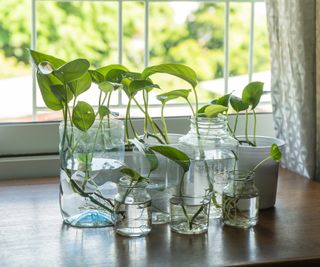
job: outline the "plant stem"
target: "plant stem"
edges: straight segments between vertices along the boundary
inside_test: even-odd
[[[128,103],[126,111],[125,122],[126,139],[126,143],[128,143],[129,137],[129,131],[128,118],[129,120],[130,107],[132,98],[130,96]]]
[[[161,110],[161,118],[162,126],[164,134],[165,139],[167,143],[169,143],[167,127],[166,122],[164,116],[164,103],[162,103]]]
[[[252,171],[250,172],[253,172],[257,170],[262,164],[271,159],[272,159],[272,156],[268,156],[268,157],[264,159],[256,165]]]
[[[148,92],[145,90],[143,90],[143,97],[145,109],[145,112],[148,113]],[[147,133],[148,129],[148,121],[145,115],[144,120],[144,133]]]
[[[237,112],[236,115],[234,127],[233,131],[233,135],[234,137],[236,132],[238,120],[239,114],[239,112]]]
[[[186,100],[192,112],[192,114],[195,118],[196,115],[192,105],[188,99],[187,97]]]
[[[246,112],[245,117],[246,115],[245,120],[246,118],[245,125],[245,136],[246,140],[248,143],[249,145],[248,132],[248,110],[246,110]]]
[[[257,124],[256,117],[256,113],[254,109],[251,111],[253,111],[254,123],[254,127],[253,132],[254,130],[253,135],[253,143],[255,147],[256,145],[256,122]]]

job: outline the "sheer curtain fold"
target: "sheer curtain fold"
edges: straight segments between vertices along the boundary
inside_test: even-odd
[[[272,99],[274,122],[278,139],[283,139],[286,143],[283,159],[283,163],[284,167],[310,178],[320,180],[319,174],[320,148],[319,142],[320,124],[319,85],[317,88],[316,77],[316,53],[317,49],[316,34],[316,0],[266,0],[267,15],[271,56],[271,77]]]

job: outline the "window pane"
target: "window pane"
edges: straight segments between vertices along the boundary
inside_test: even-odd
[[[109,64],[117,63],[118,59],[118,28],[116,27],[118,18],[118,5],[114,2],[104,2],[98,1],[94,2],[88,1],[64,2],[45,1],[38,1],[37,6],[37,50],[57,57],[69,61],[81,57],[89,60],[92,68],[100,67]],[[92,85],[93,88],[81,95],[80,98],[93,105],[97,104],[99,92],[98,86]],[[39,118],[42,120],[56,118],[60,118],[60,112],[50,112],[50,114],[41,114]],[[41,96],[39,88],[37,91],[37,108],[40,110],[46,108]],[[115,92],[111,101],[111,105],[116,105],[118,98]]]
[[[218,94],[211,90],[210,82],[223,77],[223,63],[224,58],[223,54],[224,22],[224,3],[177,2],[172,2],[170,3],[152,3],[150,13],[152,19],[150,23],[150,64],[158,64],[164,62],[170,62],[186,64],[196,71],[199,79],[198,93],[200,102],[205,102],[213,98]],[[190,88],[190,86],[178,80],[169,81],[163,76],[163,81],[159,83],[165,88],[170,89]]]
[[[0,122],[13,121],[32,121],[32,104],[31,69],[27,50],[30,46],[30,12],[25,12],[31,9],[31,1],[17,0],[12,1],[1,1],[0,10],[0,96]]]

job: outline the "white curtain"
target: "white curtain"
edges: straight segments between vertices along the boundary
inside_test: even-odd
[[[283,160],[284,167],[310,178],[320,180],[319,172],[320,158],[319,140],[320,126],[320,116],[319,91],[316,86],[316,0],[266,0],[271,57],[271,81],[273,113],[277,137],[284,140],[286,144]]]

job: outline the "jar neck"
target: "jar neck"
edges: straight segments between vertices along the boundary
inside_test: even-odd
[[[255,173],[253,172],[247,172],[235,171],[230,173],[229,174],[229,180],[232,184],[240,186],[250,186],[254,184],[254,177]]]
[[[130,177],[125,176],[125,177],[120,178],[120,180],[118,184],[119,190],[127,190],[129,189],[137,191],[141,190],[145,190],[147,186],[147,182],[144,181],[140,182],[132,182]]]
[[[220,116],[214,118],[200,117],[192,117],[190,120],[191,124],[190,125],[190,131],[194,133],[200,133],[200,135],[204,136],[208,135],[212,136],[213,135],[221,135],[228,134],[228,124],[226,116],[222,115],[218,115]]]

